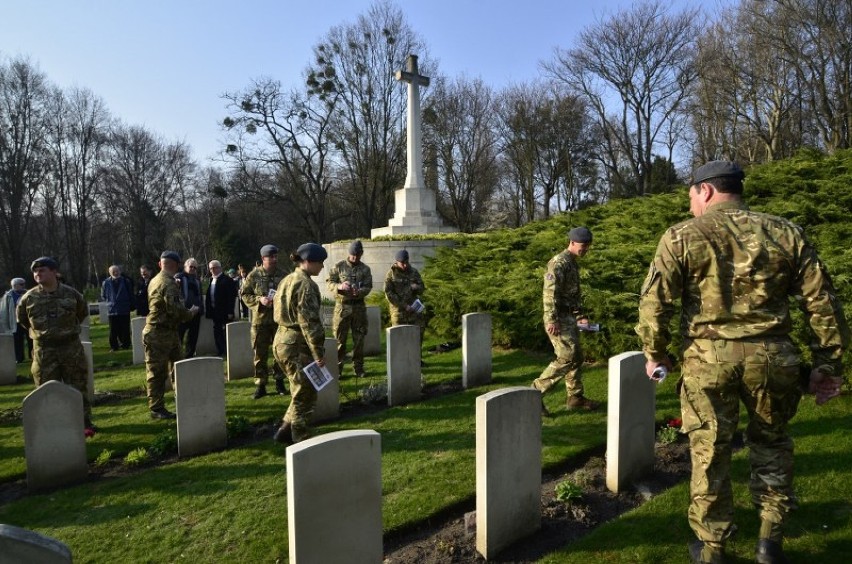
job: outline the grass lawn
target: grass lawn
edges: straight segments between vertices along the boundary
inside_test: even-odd
[[[103,479],[45,494],[32,495],[0,507],[0,522],[32,529],[63,541],[72,549],[76,562],[150,562],[192,560],[199,562],[274,562],[288,559],[285,450],[270,439],[141,471],[125,477]],[[372,429],[382,434],[383,516],[385,532],[408,526],[446,508],[473,498],[475,487],[475,398],[491,389],[528,385],[550,359],[547,355],[495,350],[493,384],[357,418],[320,425],[318,433],[349,429]],[[852,464],[850,399],[848,395],[816,409],[811,398],[805,399],[796,421],[798,488],[802,509],[795,514],[789,547],[794,557],[813,557],[814,562],[838,561],[841,555],[851,553]],[[690,533],[685,522],[686,488],[683,484],[598,530],[584,540],[544,559],[549,562],[683,562]],[[94,407],[94,421],[102,430],[87,442],[90,460],[109,449],[117,459],[138,447],[148,447],[158,436],[174,427],[173,422],[150,421],[144,395],[144,369],[130,366],[130,352],[107,353],[106,327],[93,324],[97,389],[136,396]],[[547,395],[547,406],[555,415],[543,421],[543,464],[548,467],[606,442],[606,409],[593,413],[563,413],[564,392]],[[24,477],[23,433],[13,414],[33,384],[0,387],[0,453],[0,482]],[[278,421],[290,398],[271,396],[257,401],[251,400],[251,379],[226,383],[228,417],[238,415],[254,423]],[[757,526],[741,479],[737,481],[738,523],[742,531],[732,547],[738,556],[750,558]],[[459,349],[441,355],[426,355],[426,383],[433,384],[460,379],[461,353]],[[587,394],[596,400],[606,397],[606,369],[599,367],[585,371]],[[658,391],[658,418],[679,413],[671,377]],[[368,358],[366,370],[377,379],[385,373],[384,356]],[[744,451],[736,457],[735,475],[745,477],[747,462]],[[344,398],[356,396],[351,377],[342,382]]]

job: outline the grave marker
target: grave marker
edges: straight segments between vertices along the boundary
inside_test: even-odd
[[[380,339],[381,327],[381,308],[378,306],[366,306],[368,328],[364,344],[364,356],[372,356],[380,354],[381,350],[381,343]]]
[[[655,420],[655,383],[648,378],[645,371],[645,358],[641,352],[625,352],[609,359],[608,377],[606,482],[608,489],[614,492],[622,491],[632,481],[652,471],[654,466]]]
[[[87,475],[87,463],[84,430],[83,399],[79,391],[58,381],[48,381],[26,396],[23,401],[23,423],[28,490],[36,491],[85,480]]]
[[[104,324],[109,324],[109,302],[98,302],[99,323]]]
[[[226,364],[228,381],[254,377],[253,352],[251,345],[250,330],[250,322],[246,321],[237,321],[226,324],[226,351],[227,355]]]
[[[388,384],[387,382],[388,398],[388,405],[393,406],[419,400],[421,395],[421,370],[420,327],[413,325],[400,325],[386,329]]]
[[[90,330],[90,318],[86,317],[80,324],[80,338],[81,342],[87,341],[91,343]]]
[[[175,362],[175,395],[177,418],[178,452],[179,457],[190,456],[224,448],[227,443],[227,431],[225,401],[225,387],[222,375],[222,362],[220,357],[197,357]]]
[[[20,564],[71,564],[73,560],[71,551],[65,544],[55,539],[48,537],[37,532],[5,524],[0,524],[0,562]]]
[[[381,564],[383,556],[381,500],[382,491],[381,468],[381,437],[377,432],[370,430],[351,430],[329,433],[301,442],[286,449],[287,490],[289,546],[289,560],[292,564],[357,562]]]
[[[0,385],[6,385],[15,384],[17,379],[16,370],[17,365],[14,348],[14,334],[1,333],[0,336]]]
[[[213,323],[212,319],[207,318],[202,314],[200,322],[199,333],[196,348],[196,356],[218,356],[218,351],[215,344],[215,340],[213,336]]]
[[[487,313],[470,313],[462,316],[462,378],[464,389],[490,383],[492,378],[492,322],[491,315]]]
[[[515,541],[539,529],[541,518],[541,395],[537,390],[526,387],[509,387],[476,397],[476,550],[488,560]]]
[[[132,358],[133,365],[144,364],[145,360],[145,357],[143,341],[143,332],[146,322],[146,317],[137,316],[131,319],[131,326]]]
[[[337,357],[337,340],[333,338],[325,338],[325,365],[334,378],[334,380],[326,385],[322,390],[318,392],[317,402],[313,414],[312,421],[317,422],[338,418],[340,414],[340,401],[339,392],[340,388],[339,379],[340,378]]]
[[[88,369],[87,374],[87,394],[90,404],[94,399],[95,392],[94,377],[93,354],[92,343],[85,341],[81,342],[86,360]]]

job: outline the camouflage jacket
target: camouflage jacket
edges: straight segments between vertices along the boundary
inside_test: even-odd
[[[725,202],[712,206],[702,216],[674,225],[663,234],[641,291],[637,332],[642,341],[646,358],[660,362],[664,357],[670,340],[669,322],[674,312],[674,301],[681,300],[681,331],[686,339],[762,339],[788,336],[792,327],[789,311],[789,296],[796,298],[813,332],[814,365],[829,364],[838,369],[843,350],[849,343],[849,329],[827,272],[814,249],[806,240],[801,228],[782,218],[750,211],[742,202]]]
[[[417,269],[410,265],[406,270],[400,269],[396,265],[392,265],[385,278],[384,285],[384,291],[387,299],[391,307],[400,310],[404,310],[423,294],[425,287],[420,274]],[[417,283],[418,289],[414,291],[410,286]]]
[[[274,300],[275,309],[274,314],[275,320],[280,326],[293,330],[300,330],[311,350],[314,359],[324,358],[325,331],[320,318],[321,295],[318,286],[304,270],[297,269],[279,284]]]
[[[333,266],[329,273],[326,283],[329,294],[335,295],[337,301],[348,302],[362,301],[371,292],[373,284],[370,267],[362,262],[354,265],[347,260],[342,260]],[[355,295],[341,293],[338,289],[338,285],[344,282],[349,282],[353,287],[357,289],[357,294]]]
[[[240,289],[240,296],[244,304],[252,310],[252,325],[275,325],[274,311],[274,302],[268,306],[264,306],[259,299],[268,295],[270,290],[275,290],[288,273],[278,265],[270,274],[261,266],[254,268],[246,277]]]
[[[177,329],[180,323],[190,321],[194,315],[185,307],[180,288],[174,277],[162,271],[151,279],[148,286],[148,304],[149,312],[146,318],[146,326],[170,329]]]
[[[579,271],[575,256],[566,250],[550,259],[544,276],[543,293],[543,320],[545,324],[556,323],[560,317],[565,315],[580,316],[582,312],[582,299],[580,285]]]
[[[18,302],[16,309],[17,322],[29,332],[30,339],[46,344],[63,342],[79,337],[80,329],[80,324],[88,315],[88,306],[82,295],[77,291],[69,286],[60,283],[55,292],[47,292],[39,285],[31,289],[22,296]]]

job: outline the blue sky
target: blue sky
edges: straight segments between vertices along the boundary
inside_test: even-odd
[[[143,125],[168,141],[186,141],[199,162],[216,153],[221,144],[220,122],[226,114],[221,93],[242,90],[253,77],[270,76],[289,88],[301,82],[302,71],[311,59],[312,48],[332,26],[353,22],[369,9],[372,0],[10,0],[3,3],[0,33],[0,57],[28,56],[54,83],[64,88],[75,86],[88,88],[103,98],[110,111],[126,123]],[[478,77],[497,89],[539,77],[539,62],[551,58],[555,46],[570,48],[582,29],[632,4],[627,0],[396,0],[412,28],[424,38],[443,75]],[[697,5],[697,0],[671,0],[677,6]]]

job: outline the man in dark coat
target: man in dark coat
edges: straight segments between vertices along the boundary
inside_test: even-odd
[[[213,334],[215,343],[219,356],[226,356],[226,343],[225,324],[234,320],[235,307],[238,290],[236,282],[230,277],[224,274],[220,261],[212,260],[208,265],[211,276],[211,282],[207,289],[205,297],[205,316],[213,321]]]

